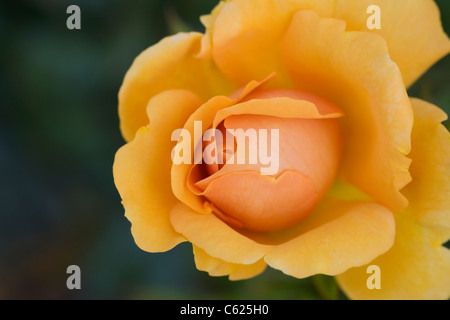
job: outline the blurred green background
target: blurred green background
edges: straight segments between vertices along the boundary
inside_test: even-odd
[[[229,282],[226,277],[214,278],[195,269],[190,243],[183,243],[168,253],[152,254],[143,252],[135,245],[113,181],[112,167],[115,151],[125,143],[120,135],[117,111],[117,94],[125,72],[139,53],[165,36],[183,30],[203,30],[198,18],[215,7],[217,0],[93,0],[75,1],[53,0],[1,1],[0,9],[0,299],[341,299],[345,298],[331,277],[321,276],[300,280],[284,276],[281,272],[270,270],[252,280]],[[450,112],[450,58],[446,57],[409,90],[410,95],[426,99]],[[66,287],[66,268],[73,264],[80,266],[82,273],[82,290],[69,291]],[[76,3],[81,9],[81,30],[66,29],[66,7]],[[450,34],[450,0],[439,0],[445,31]]]

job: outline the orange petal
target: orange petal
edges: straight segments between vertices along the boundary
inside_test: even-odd
[[[255,130],[256,143],[245,143],[246,155],[254,151],[258,154],[257,146],[267,142],[262,141],[258,129],[279,130],[278,152],[274,154],[270,151],[273,141],[269,142],[268,152],[271,156],[269,164],[262,164],[260,156],[252,165],[248,160],[243,164],[228,162],[205,179],[199,166],[193,167],[188,177],[188,185],[193,193],[204,196],[214,205],[213,212],[232,225],[249,229],[264,231],[281,229],[296,223],[303,219],[309,214],[331,185],[338,170],[341,146],[338,122],[334,119],[327,119],[328,116],[335,117],[342,115],[339,109],[320,99],[316,99],[320,109],[310,102],[293,98],[294,94],[300,99],[310,96],[304,93],[278,90],[276,91],[253,91],[246,99],[250,96],[270,98],[252,100],[219,111],[214,119],[221,121],[220,112],[232,109],[234,114],[245,113],[226,118],[224,122],[227,130]],[[287,117],[308,117],[314,119],[302,119],[282,118],[258,115],[266,113],[277,115],[277,110]],[[259,175],[263,168],[267,171],[269,166],[273,173],[266,173],[279,178],[279,180]],[[292,98],[273,98],[275,95],[285,95]],[[287,190],[297,190],[294,192],[284,192]],[[289,171],[287,175],[279,176]],[[239,138],[237,146],[241,143]]]
[[[314,208],[319,200],[319,195],[312,180],[296,171],[286,171],[277,178],[261,175],[257,172],[244,172],[240,171],[227,174],[213,180],[202,194],[216,206],[230,223],[235,226],[252,230],[263,231],[279,230],[292,225],[304,219]]]
[[[375,203],[357,203],[333,202],[333,206],[326,206],[310,215],[310,221],[306,220],[305,225],[299,227],[307,230],[296,237],[275,247],[266,255],[265,260],[268,265],[289,275],[299,278],[304,278],[316,274],[337,275],[350,268],[366,264],[385,252],[392,246],[395,233],[395,226],[392,214],[389,210]],[[327,215],[336,217],[323,224],[317,222],[330,219]]]
[[[336,5],[335,17],[347,21],[347,30],[368,31],[379,34],[386,40],[390,55],[401,70],[405,84],[409,86],[431,66],[450,51],[450,42],[441,25],[439,10],[436,4],[433,0],[350,0],[337,0]],[[372,5],[379,6],[381,14],[381,29],[368,30],[367,25],[367,19],[371,16],[367,12],[367,8]]]
[[[220,170],[205,178],[199,176],[200,180],[192,178],[197,188],[204,191],[212,181],[222,176],[233,172],[252,171],[260,173],[264,167],[268,172],[269,166],[274,173],[269,175],[277,177],[287,170],[295,170],[312,180],[315,189],[321,198],[331,185],[338,169],[341,151],[341,143],[338,123],[333,119],[284,119],[255,115],[241,115],[228,117],[225,121],[225,127],[229,130],[238,128],[245,131],[255,128],[259,129],[264,128],[271,130],[275,129],[279,130],[278,154],[273,154],[271,150],[272,141],[268,142],[271,138],[266,140],[269,144],[268,152],[271,156],[269,164],[262,164],[259,158],[257,163],[250,163],[248,158],[244,164],[239,164],[234,153],[234,163],[227,162]],[[246,154],[253,152],[258,154],[258,146],[265,141],[260,139],[259,131],[255,131],[257,141],[254,145],[245,142]],[[241,142],[238,141],[238,147]]]
[[[243,102],[218,111],[214,119],[213,129],[225,120],[227,129],[241,129],[245,130],[257,128],[280,129],[280,167],[279,173],[289,169],[295,169],[305,174],[316,171],[311,178],[323,181],[319,176],[326,177],[334,177],[340,156],[341,144],[338,123],[331,119],[343,116],[342,111],[325,100],[311,94],[289,90],[255,90],[243,99]],[[222,175],[232,172],[249,170],[260,171],[261,165],[247,163],[243,165],[224,165],[221,170],[200,181],[196,179],[192,179],[201,190],[205,190],[210,181]],[[311,150],[304,160],[300,158],[302,150]],[[292,151],[297,151],[296,155],[292,155]],[[323,171],[324,167],[331,169]],[[319,160],[321,166],[316,165]],[[316,158],[309,156],[315,154]],[[330,168],[328,164],[334,164]]]
[[[192,137],[191,146],[192,153],[194,152],[196,146],[201,146],[202,137],[205,130],[212,126],[214,117],[219,110],[230,106],[238,102],[251,92],[264,84],[272,78],[275,74],[271,74],[262,81],[251,81],[243,89],[239,91],[239,96],[235,99],[223,96],[218,96],[214,97],[200,107],[193,113],[191,115],[185,124],[184,129],[189,131]],[[203,206],[203,200],[193,193],[191,191],[188,187],[188,178],[195,159],[193,154],[192,154],[191,161],[192,164],[173,164],[171,172],[172,191],[177,198],[196,211],[200,213],[209,213]],[[194,121],[201,121],[202,125],[202,133],[197,138],[194,129]]]
[[[229,276],[229,280],[241,280],[251,278],[256,276],[262,273],[266,268],[266,264],[263,259],[260,260],[255,263],[246,265],[242,264],[235,264],[223,261],[217,258],[212,257],[203,250],[199,248],[194,245],[193,248],[195,259],[196,266],[198,270],[205,271],[211,276]]]
[[[279,161],[278,175],[286,170],[295,170],[312,179],[317,189],[321,195],[331,184],[339,167],[342,143],[339,128],[339,123],[334,119],[282,119],[273,117],[250,115],[231,116],[225,120],[225,125],[227,129],[236,129],[240,128],[246,131],[252,128],[267,128],[270,130],[279,129]],[[248,165],[230,164],[226,163],[222,168],[223,169],[214,176],[218,176],[228,171],[230,166],[229,172],[245,168],[260,171],[261,168],[266,166],[259,163],[256,165]],[[256,146],[250,146],[252,149]]]
[[[202,34],[196,33],[181,33],[174,36],[168,37],[143,52],[136,58],[125,77],[119,93],[119,112],[122,133],[127,142],[132,140],[138,128],[149,123],[145,113],[148,101],[157,94],[165,90],[174,89],[184,89],[192,91],[199,95],[204,101],[218,94],[228,94],[235,90],[235,86],[225,79],[210,60],[201,59],[194,57],[200,49]]]
[[[310,9],[325,15],[331,15],[334,9],[335,0],[325,0],[321,1],[311,0],[261,0],[257,1],[235,0],[220,4],[217,10],[213,11],[213,14],[203,20],[207,28],[206,36],[210,39],[212,55],[220,70],[230,79],[239,85],[244,85],[248,80],[261,78],[270,72],[275,71],[281,76],[276,78],[272,85],[286,88],[290,86],[288,76],[280,58],[280,42],[289,24],[291,17],[297,10]]]
[[[371,33],[355,32],[345,32],[345,23],[334,19],[323,19],[311,11],[301,11],[295,15],[284,39],[284,58],[297,88],[323,97],[343,110],[346,116],[341,120],[343,136],[345,143],[342,164],[342,171],[345,178],[377,201],[393,209],[403,209],[407,204],[407,199],[398,191],[411,181],[408,171],[410,160],[405,156],[410,150],[410,137],[413,120],[412,110],[398,66],[390,60],[386,44],[382,37]]]
[[[339,118],[344,115],[342,111],[335,106],[329,103],[324,100],[302,92],[298,92],[291,90],[274,90],[279,94],[286,94],[286,96],[282,96],[265,98],[265,93],[269,93],[273,91],[258,92],[255,99],[245,101],[224,109],[218,111],[213,124],[214,129],[221,122],[228,117],[235,115],[262,115],[283,118],[314,119],[320,119]],[[293,93],[297,93],[298,97],[293,96]]]
[[[185,239],[175,231],[169,222],[169,213],[171,209],[177,202],[176,198],[172,194],[170,182],[171,152],[174,144],[171,140],[172,131],[182,126],[186,120],[186,116],[195,110],[201,102],[200,98],[188,91],[180,90],[164,91],[149,101],[148,109],[151,125],[139,129],[134,140],[117,151],[113,167],[115,184],[120,193],[127,217],[132,222],[132,232],[138,246],[146,251],[154,252],[167,251]],[[166,117],[169,112],[171,117]]]
[[[253,264],[259,261],[270,248],[269,246],[263,245],[256,242],[234,230],[228,225],[213,214],[202,215],[183,204],[179,204],[171,210],[170,219],[172,224],[176,231],[182,234],[192,243],[196,246],[204,250],[208,255],[225,261],[230,263],[241,264]]]

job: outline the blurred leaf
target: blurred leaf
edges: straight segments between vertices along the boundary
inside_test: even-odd
[[[171,5],[172,6],[166,6],[165,11],[165,15],[169,31],[169,34],[176,34],[180,32],[189,32],[194,31],[194,28],[187,23],[181,19],[177,12],[175,7]]]
[[[322,299],[329,300],[335,300],[339,299],[340,291],[336,281],[334,277],[323,275],[316,275],[312,277],[312,281],[315,287],[315,288],[321,297]]]

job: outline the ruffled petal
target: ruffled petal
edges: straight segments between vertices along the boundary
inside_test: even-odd
[[[218,111],[214,119],[213,128],[216,128],[224,119],[226,129],[241,129],[245,131],[249,129],[258,128],[279,129],[281,134],[279,148],[280,149],[278,174],[274,174],[275,177],[287,169],[296,169],[305,174],[317,171],[314,177],[321,176],[333,178],[339,161],[341,145],[338,122],[331,119],[343,117],[342,111],[332,105],[325,102],[316,101],[316,105],[309,101],[285,97],[263,99],[261,98],[242,102]],[[199,182],[195,185],[204,191],[209,182],[223,175],[237,171],[247,171],[251,170],[260,172],[261,163],[250,164],[247,160],[246,163],[238,166],[234,164],[226,164],[219,170]],[[314,151],[304,151],[317,155],[316,159],[308,154],[300,160],[301,150],[309,150],[314,148]],[[316,165],[318,161],[322,162],[320,166]],[[292,155],[294,151],[298,151],[296,155]],[[321,145],[318,149],[313,147]]]
[[[417,99],[411,99],[415,115],[415,121],[412,136],[412,150],[410,156],[413,160],[411,166],[410,171],[414,181],[404,189],[404,194],[409,200],[415,216],[423,225],[439,228],[450,228],[450,134],[447,130],[440,122],[447,120],[447,115],[440,109],[427,102]]]
[[[234,94],[236,97],[217,96],[212,98],[192,113],[184,125],[184,129],[188,131],[193,139],[191,139],[191,164],[182,163],[180,164],[173,163],[171,172],[172,191],[177,198],[193,209],[200,213],[208,213],[204,206],[203,200],[193,193],[188,187],[188,177],[192,167],[196,160],[195,155],[195,147],[201,145],[202,138],[205,130],[212,126],[215,115],[221,109],[229,107],[238,102],[254,90],[263,85],[275,75],[271,74],[261,81],[252,80],[244,87]],[[201,132],[195,132],[195,121],[201,121]]]
[[[316,274],[336,275],[356,266],[360,266],[366,264],[385,252],[392,246],[395,233],[395,225],[392,213],[384,207],[374,203],[354,202],[340,202],[336,201],[316,211],[300,224],[299,235],[286,242],[273,247],[273,250],[264,258],[268,265],[289,275],[299,278],[304,278]]]
[[[299,11],[294,17],[284,40],[284,60],[293,79],[295,87],[300,90],[310,92],[323,97],[343,110],[346,116],[341,119],[344,145],[342,168],[343,176],[378,202],[394,210],[403,210],[407,205],[407,199],[398,191],[411,181],[408,169],[411,161],[405,156],[410,150],[410,137],[413,121],[413,113],[400,72],[396,64],[390,60],[386,43],[381,36],[365,32],[345,32],[345,22],[340,20],[320,18],[314,11]]]
[[[255,263],[251,264],[237,264],[226,262],[217,258],[212,257],[203,250],[193,245],[193,251],[195,259],[195,263],[198,270],[205,271],[211,276],[228,276],[230,280],[242,280],[254,277],[262,273],[266,268],[266,264],[263,259],[260,260]]]
[[[286,76],[285,69],[279,61],[279,44],[293,14],[300,10],[311,10],[323,17],[333,17],[344,20],[351,31],[361,31],[378,33],[387,41],[390,54],[401,70],[406,86],[410,85],[433,64],[450,51],[450,42],[441,25],[439,10],[433,0],[364,0],[360,1],[348,0],[287,0],[283,1],[269,0],[261,0],[257,2],[245,0],[231,0],[221,2],[210,15],[201,18],[206,28],[206,34],[203,40],[204,56],[214,58],[223,72],[231,79],[242,86],[249,79],[262,77],[267,72],[276,71],[281,75]],[[366,24],[371,14],[366,11],[372,4],[381,8],[381,29],[370,30]],[[288,77],[278,78],[279,84],[290,85]]]
[[[351,269],[337,277],[338,283],[345,293],[352,299],[377,299],[386,300],[399,299],[403,300],[420,299],[448,299],[450,295],[450,251],[441,245],[440,236],[436,231],[421,225],[407,213],[395,214],[396,224],[396,234],[394,246],[385,254],[370,262],[369,265],[377,265],[380,269],[380,289],[368,289],[366,284],[370,274],[367,273],[367,266]]]
[[[415,115],[415,122],[412,134],[411,171],[413,181],[403,191],[410,201],[410,205],[407,210],[395,215],[397,231],[394,246],[385,254],[374,260],[370,264],[379,266],[381,271],[381,289],[368,289],[365,283],[369,276],[366,272],[367,266],[350,270],[337,278],[341,286],[349,297],[356,299],[448,299],[450,295],[450,250],[442,246],[450,237],[450,200],[448,196],[450,192],[450,133],[439,123],[447,118],[445,113],[437,107],[418,99],[411,99]]]
[[[260,260],[271,247],[259,243],[239,233],[213,214],[200,214],[183,204],[179,204],[171,210],[170,219],[172,224],[176,231],[182,234],[194,245],[204,250],[208,255],[230,263],[239,264],[253,264]]]
[[[228,117],[235,115],[260,115],[277,117],[282,118],[311,119],[328,119],[339,118],[344,115],[342,111],[332,105],[320,105],[306,100],[302,100],[285,97],[275,97],[277,98],[261,99],[253,99],[249,101],[246,101],[218,111],[214,120],[213,128],[217,127],[217,125]]]
[[[433,0],[337,0],[334,17],[347,21],[347,30],[364,31],[370,31],[381,35],[386,40],[390,55],[401,71],[407,88],[436,62],[450,51],[450,41],[443,30],[438,7]],[[381,18],[381,29],[368,30],[367,19],[371,16],[367,12],[368,7],[375,4],[380,8]]]
[[[195,110],[201,103],[201,99],[189,91],[181,90],[172,90],[161,93],[149,101],[148,112],[150,119],[150,125],[139,129],[133,141],[119,149],[116,155],[113,168],[115,184],[121,196],[126,216],[132,224],[132,232],[138,246],[145,251],[154,252],[166,251],[183,241],[184,237],[177,233],[170,224],[169,213],[172,207],[178,202],[172,192],[170,183],[171,157],[171,151],[175,143],[171,141],[172,131],[183,126],[187,116]]]
[[[174,89],[185,89],[194,92],[205,101],[218,94],[229,94],[235,90],[235,86],[228,81],[224,77],[217,69],[212,61],[195,57],[201,46],[202,33],[181,33],[166,38],[144,51],[137,57],[128,71],[119,92],[119,115],[121,122],[121,130],[124,137],[127,141],[131,141],[139,128],[148,124],[148,119],[145,113],[147,104],[151,97],[165,90]]]
[[[289,79],[280,57],[280,46],[281,40],[292,16],[296,11],[306,9],[312,10],[329,17],[334,9],[335,0],[325,0],[321,1],[311,0],[261,0],[257,1],[239,0],[232,0],[219,4],[217,9],[209,16],[202,19],[207,29],[206,37],[210,47],[213,59],[224,74],[230,79],[239,85],[244,85],[250,79],[259,79],[271,72],[276,71],[279,76],[275,80],[274,84],[285,88],[289,87]]]

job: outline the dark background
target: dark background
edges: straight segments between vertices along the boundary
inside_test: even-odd
[[[185,242],[168,253],[152,254],[141,251],[134,243],[112,176],[112,164],[116,150],[124,144],[119,129],[117,110],[117,94],[125,72],[139,53],[165,36],[180,31],[203,30],[198,18],[215,7],[217,0],[127,0],[94,0],[74,1],[52,0],[2,1],[0,7],[0,299],[340,299],[344,298],[332,277],[320,276],[300,280],[285,276],[280,271],[268,270],[258,278],[231,283],[226,277],[214,278],[195,269],[191,245]],[[409,90],[410,95],[426,99],[450,112],[450,58],[446,57],[436,65]],[[83,289],[71,291],[66,288],[66,268],[73,264],[81,266]],[[66,7],[76,3],[81,9],[81,30],[67,30],[66,25]],[[439,0],[445,31],[450,33],[450,0]]]

